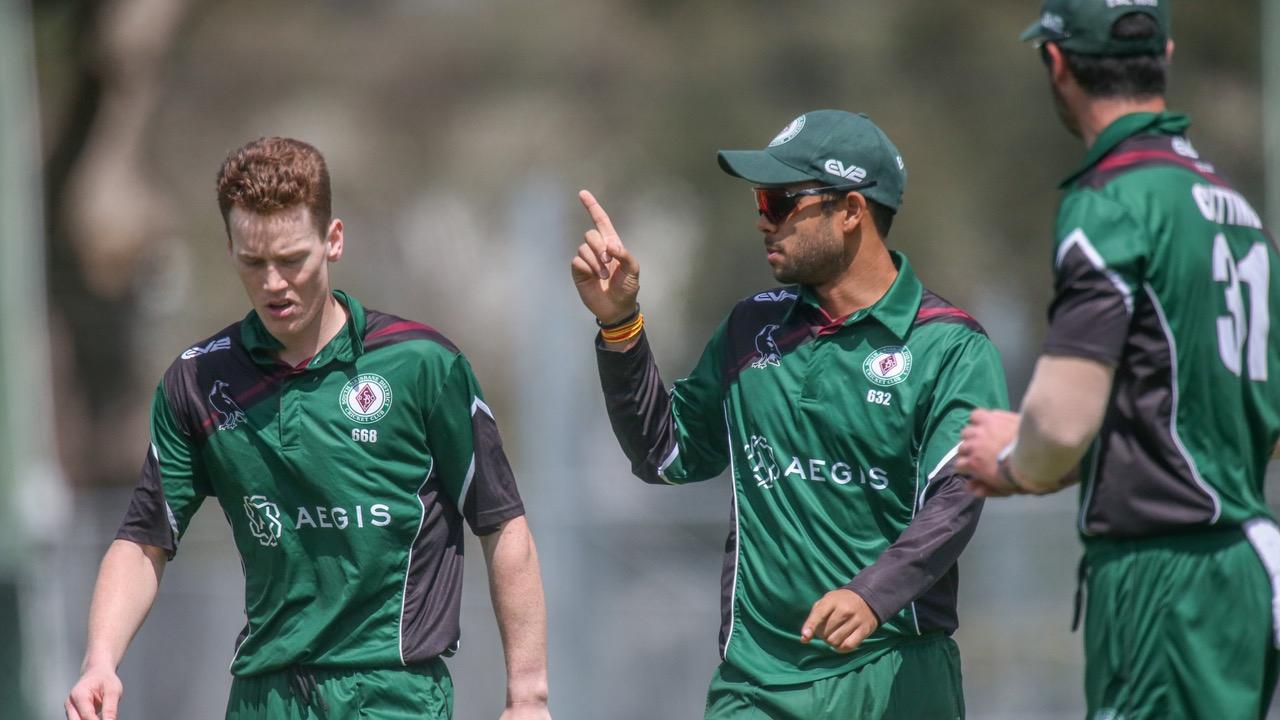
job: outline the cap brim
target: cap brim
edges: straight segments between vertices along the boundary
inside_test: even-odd
[[[721,168],[730,175],[741,178],[761,186],[785,185],[808,181],[816,179],[810,174],[796,169],[780,161],[767,151],[759,150],[727,150],[718,152],[718,161]]]
[[[1020,42],[1025,42],[1048,38],[1052,35],[1044,28],[1038,19],[1030,25],[1019,37]]]

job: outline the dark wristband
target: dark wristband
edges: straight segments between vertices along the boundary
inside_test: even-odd
[[[618,320],[607,324],[601,322],[597,317],[596,322],[599,328],[603,330],[608,330],[622,327],[634,321],[640,313],[640,307],[638,302],[633,312]]]

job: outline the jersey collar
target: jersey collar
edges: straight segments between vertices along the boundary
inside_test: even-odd
[[[343,291],[335,289],[332,295],[348,309],[348,317],[345,328],[326,344],[306,365],[306,369],[315,369],[334,361],[350,362],[364,353],[363,338],[366,325],[366,313],[360,302]],[[281,364],[276,353],[284,345],[266,329],[255,311],[251,310],[241,323],[241,338],[251,358],[258,364],[271,366]]]
[[[923,287],[904,254],[891,250],[891,256],[898,271],[898,275],[887,292],[873,305],[853,313],[844,320],[842,327],[848,327],[869,317],[874,318],[899,339],[905,338],[917,314],[923,293]],[[793,305],[792,312],[803,303],[822,313],[818,299],[811,287],[801,285],[799,301]]]
[[[1065,189],[1113,150],[1123,141],[1133,136],[1147,132],[1171,135],[1182,135],[1190,126],[1191,120],[1186,114],[1166,112],[1139,112],[1125,115],[1112,122],[1098,137],[1088,152],[1082,165],[1061,183],[1059,187]]]

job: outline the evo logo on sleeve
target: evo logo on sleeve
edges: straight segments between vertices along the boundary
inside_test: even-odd
[[[214,340],[204,346],[195,346],[188,349],[180,355],[181,359],[191,359],[217,351],[230,349],[231,345],[231,341],[230,337],[223,337]]]

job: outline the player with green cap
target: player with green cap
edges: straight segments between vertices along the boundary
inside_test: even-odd
[[[1165,109],[1166,74],[1172,53],[1168,0],[1049,0],[1022,39],[1037,42],[1062,121],[1088,148],[1083,163],[1065,179],[1054,232],[1054,289],[1048,336],[1019,414],[975,410],[959,454],[959,466],[980,496],[1049,492],[1080,481],[1079,528],[1085,548],[1080,582],[1087,591],[1085,634],[1087,717],[1104,719],[1263,718],[1277,681],[1280,602],[1280,534],[1262,495],[1266,465],[1280,450],[1280,349],[1271,320],[1280,314],[1280,255],[1253,207],[1187,139],[1188,118]]]
[[[727,468],[733,487],[732,519],[722,579],[721,658],[709,690],[704,716],[808,719],[822,717],[953,719],[964,715],[956,630],[957,559],[974,530],[982,504],[966,490],[953,464],[960,432],[972,408],[1005,403],[1005,382],[997,351],[974,319],[924,288],[904,255],[887,250],[884,241],[901,203],[907,175],[901,154],[866,115],[821,109],[795,118],[762,150],[720,152],[721,169],[753,184],[766,260],[782,286],[755,292],[735,306],[713,334],[693,372],[666,390],[649,347],[639,306],[639,263],[623,244],[601,205],[585,189],[580,196],[594,222],[571,265],[578,293],[601,327],[597,342],[599,372],[612,427],[637,476],[648,483],[677,485],[715,478]]]

